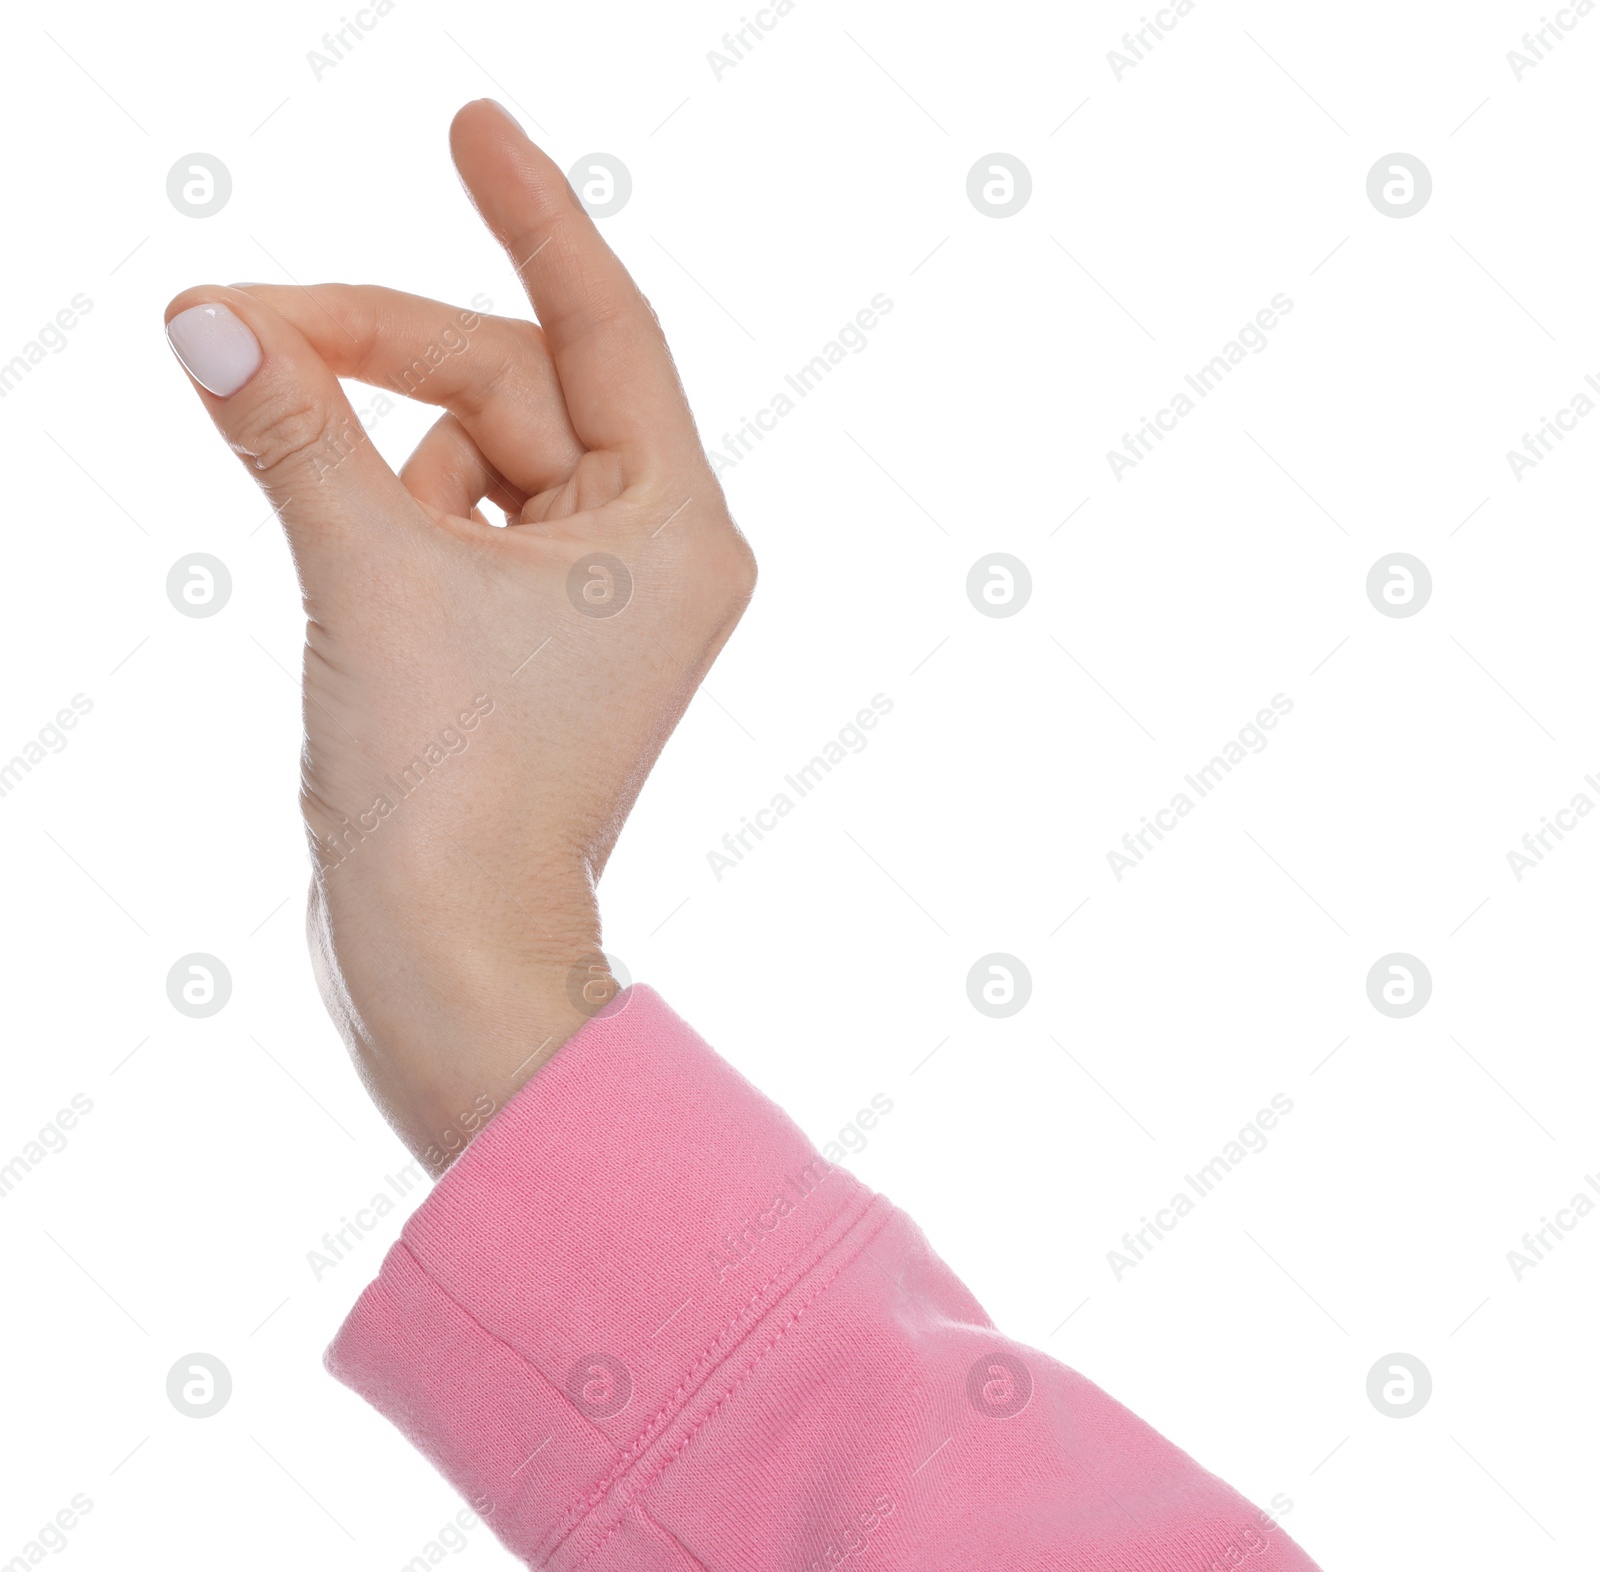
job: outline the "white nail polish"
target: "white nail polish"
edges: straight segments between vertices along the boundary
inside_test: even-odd
[[[171,347],[189,374],[211,394],[225,398],[240,390],[256,372],[263,358],[260,344],[248,327],[224,304],[200,304],[181,312],[166,325]]]

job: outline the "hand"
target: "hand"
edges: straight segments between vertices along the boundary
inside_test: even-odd
[[[539,323],[488,316],[370,286],[193,288],[168,305],[169,336],[215,423],[281,514],[299,574],[307,619],[301,800],[313,854],[307,930],[322,995],[376,1101],[404,1141],[435,1170],[616,990],[604,969],[594,887],[650,767],[753,592],[754,562],[711,473],[655,315],[555,167],[498,105],[483,100],[462,108],[451,127],[453,158],[477,209],[522,276]],[[339,386],[341,375],[415,397],[446,410],[397,476],[372,447]],[[506,527],[491,526],[478,506],[485,498],[506,513]]]

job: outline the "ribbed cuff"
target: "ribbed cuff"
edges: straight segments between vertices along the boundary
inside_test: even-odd
[[[623,1521],[630,1474],[650,1475],[715,1410],[759,1353],[749,1334],[809,1272],[878,1225],[889,1209],[841,1168],[826,1163],[789,1118],[727,1065],[650,988],[636,984],[583,1027],[482,1131],[417,1210],[327,1351],[327,1369],[387,1415],[469,1500],[515,1554],[540,1564],[576,1534],[578,1542],[614,1533]]]

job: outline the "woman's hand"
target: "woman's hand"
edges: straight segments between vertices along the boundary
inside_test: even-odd
[[[552,163],[495,103],[480,100],[459,111],[451,130],[454,160],[481,215],[521,275],[540,323],[485,316],[383,288],[360,286],[194,288],[167,307],[169,336],[223,437],[245,462],[286,524],[307,614],[301,802],[314,851],[308,925],[318,983],[372,1095],[406,1143],[436,1170],[615,991],[601,956],[594,886],[648,770],[752,594],[755,564],[710,471],[656,317]],[[397,477],[368,441],[338,383],[342,375],[442,406],[445,410]],[[507,513],[508,528],[491,527],[477,505],[485,498]]]

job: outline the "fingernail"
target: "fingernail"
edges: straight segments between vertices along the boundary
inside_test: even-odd
[[[227,398],[244,386],[259,368],[263,357],[259,342],[249,328],[223,304],[205,304],[192,307],[176,315],[167,325],[167,335],[173,351],[193,379],[215,396]]]

